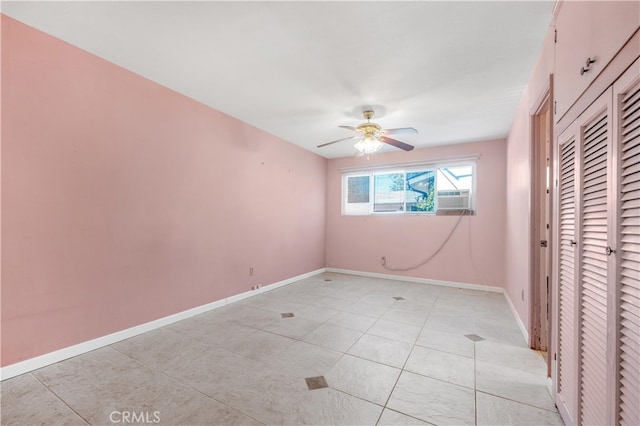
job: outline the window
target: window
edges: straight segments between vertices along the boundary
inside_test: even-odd
[[[365,215],[381,213],[398,214],[430,214],[471,210],[473,205],[475,164],[466,162],[444,166],[418,166],[407,168],[393,168],[367,171],[347,172],[343,173],[343,205],[342,213],[346,215]]]

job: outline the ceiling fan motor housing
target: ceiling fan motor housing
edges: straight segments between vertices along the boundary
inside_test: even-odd
[[[367,122],[359,125],[356,128],[356,132],[360,133],[366,137],[370,137],[373,138],[379,136],[382,129],[378,124],[374,123]]]

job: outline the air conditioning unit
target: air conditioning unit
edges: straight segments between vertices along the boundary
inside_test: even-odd
[[[471,198],[470,195],[470,190],[466,189],[467,190],[439,190],[437,193],[437,206],[438,210],[465,210],[471,208],[470,203]]]

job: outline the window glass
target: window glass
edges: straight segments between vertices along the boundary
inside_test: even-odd
[[[406,211],[417,212],[434,212],[435,208],[435,187],[436,173],[432,170],[424,170],[420,171],[407,172],[406,177]]]
[[[374,212],[399,212],[404,211],[405,183],[405,177],[404,173],[394,173],[374,174]]]
[[[347,191],[348,194],[347,199],[347,203],[369,203],[369,176],[348,176]]]
[[[440,190],[472,190],[472,165],[465,165],[467,166],[445,167],[438,168],[438,184],[437,189]]]

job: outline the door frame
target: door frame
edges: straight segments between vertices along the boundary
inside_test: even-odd
[[[545,208],[549,226],[545,259],[546,263],[546,274],[548,281],[547,301],[548,309],[546,333],[545,339],[547,354],[547,377],[551,378],[552,352],[553,338],[552,334],[554,293],[552,276],[553,270],[552,260],[553,244],[553,221],[552,208],[553,204],[555,175],[554,168],[554,121],[552,100],[553,96],[553,74],[549,74],[549,81],[530,111],[530,170],[531,187],[529,205],[529,238],[530,242],[529,265],[529,295],[530,323],[529,346],[534,349],[539,349],[541,345],[537,344],[540,334],[536,324],[540,314],[541,290],[539,276],[540,265],[539,246],[540,242],[536,230],[536,224],[540,222],[539,213],[539,201],[540,191],[547,191],[540,183],[544,177],[540,176],[539,169],[540,156],[539,147],[540,139],[548,136],[549,140],[548,187],[549,192]],[[539,126],[539,116],[547,113],[546,134],[541,136]]]

